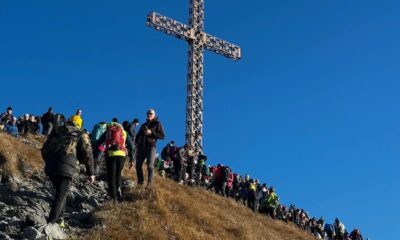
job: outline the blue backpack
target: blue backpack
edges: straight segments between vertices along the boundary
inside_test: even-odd
[[[107,127],[106,123],[99,123],[94,126],[92,131],[91,134],[91,141],[93,142],[97,142],[102,135],[103,135],[106,130]]]

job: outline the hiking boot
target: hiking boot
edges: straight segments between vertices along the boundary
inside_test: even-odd
[[[64,219],[60,219],[58,222],[58,224],[61,229],[65,229],[65,223]]]

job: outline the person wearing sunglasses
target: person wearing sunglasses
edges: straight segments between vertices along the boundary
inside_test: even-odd
[[[136,170],[138,182],[138,185],[144,185],[143,166],[143,162],[147,159],[148,170],[147,187],[151,187],[152,183],[153,173],[157,150],[156,145],[158,139],[163,140],[165,137],[164,129],[161,123],[156,116],[156,113],[154,109],[149,109],[147,112],[146,122],[142,124],[135,139],[136,159]],[[133,167],[133,162],[131,160],[130,167]]]

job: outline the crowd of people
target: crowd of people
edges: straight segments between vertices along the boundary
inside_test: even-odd
[[[173,140],[162,149],[161,154],[157,154],[156,142],[165,138],[164,128],[156,116],[155,109],[148,109],[146,120],[139,128],[139,121],[136,117],[132,122],[124,121],[120,124],[118,118],[113,118],[109,124],[103,121],[96,123],[90,133],[83,128],[82,110],[78,109],[69,119],[65,118],[63,114],[56,114],[51,107],[41,117],[30,114],[26,114],[18,118],[14,117],[12,107],[8,107],[5,112],[0,115],[0,130],[16,137],[31,134],[41,134],[48,137],[42,149],[42,155],[45,162],[45,172],[49,177],[56,189],[55,196],[48,222],[57,223],[64,227],[63,214],[65,208],[66,200],[78,160],[85,164],[90,181],[93,183],[100,172],[100,167],[105,161],[108,186],[109,199],[117,203],[123,200],[123,194],[121,187],[121,175],[126,159],[129,159],[129,169],[135,165],[139,188],[144,184],[143,164],[147,162],[147,183],[146,187],[151,188],[155,167],[162,177],[168,177],[180,184],[201,187],[219,194],[223,197],[230,198],[248,207],[252,210],[281,221],[291,222],[319,239],[340,240],[364,240],[359,229],[348,232],[344,225],[337,217],[333,223],[326,222],[322,217],[318,219],[312,217],[303,209],[296,208],[295,205],[285,206],[281,204],[275,188],[252,178],[248,175],[243,176],[233,171],[230,167],[219,164],[215,166],[207,165],[207,156],[201,152],[197,153],[193,147],[187,144],[181,147],[177,146]]]
[[[265,183],[261,183],[258,179],[254,179],[247,175],[243,176],[235,172],[228,166],[221,164],[214,166],[206,165],[207,157],[202,153],[196,154],[191,146],[187,144],[182,147],[176,146],[174,141],[170,141],[162,150],[160,158],[157,159],[157,168],[162,177],[168,177],[174,180],[179,184],[195,185],[215,192],[223,197],[230,198],[248,207],[252,210],[261,214],[264,214],[274,219],[293,223],[302,229],[319,239],[340,240],[364,240],[359,229],[355,229],[349,233],[344,224],[337,218],[333,223],[326,222],[322,217],[318,219],[311,217],[304,209],[300,209],[293,205],[287,207],[280,203],[279,198],[273,186],[269,186]]]

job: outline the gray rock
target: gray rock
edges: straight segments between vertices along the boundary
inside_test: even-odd
[[[81,206],[81,211],[86,213],[89,212],[93,211],[93,210],[96,208],[87,203],[83,202],[82,201],[80,208]]]
[[[44,231],[47,237],[51,239],[58,239],[56,240],[62,239],[66,239],[67,237],[67,236],[63,230],[57,225],[59,224],[48,224],[44,229]]]
[[[0,232],[0,240],[12,240],[9,236],[4,233]]]
[[[28,225],[35,226],[39,225],[43,225],[47,223],[46,219],[43,213],[44,212],[36,212],[34,213],[33,213],[26,215],[25,220],[25,224]]]
[[[43,236],[36,228],[32,227],[28,227],[23,230],[23,234],[24,238],[28,239],[29,240],[37,240],[42,238]]]
[[[99,207],[100,205],[98,201],[95,196],[91,196],[88,200],[88,204],[89,204],[94,207]]]
[[[1,221],[0,222],[0,232],[5,232],[7,230],[8,222],[3,220]]]

